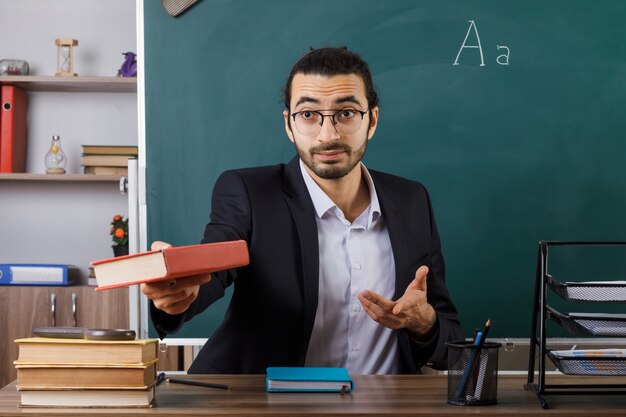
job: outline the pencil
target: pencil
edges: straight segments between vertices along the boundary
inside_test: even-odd
[[[211,383],[199,381],[190,380],[186,380],[171,378],[166,378],[167,382],[173,383],[189,385],[199,386],[218,389],[229,390],[228,385],[223,384]]]
[[[156,385],[158,386],[159,385],[165,380],[166,376],[164,372],[160,372],[157,377]]]
[[[469,384],[471,376],[481,354],[481,350],[482,348],[491,324],[491,320],[489,318],[486,323],[483,331],[479,331],[477,332],[473,342],[473,349],[472,349],[460,382],[456,389],[455,396],[458,400],[464,400],[467,388]]]
[[[473,350],[472,348],[469,354],[469,357],[465,365],[465,368],[460,382],[456,389],[455,396],[457,399],[461,400],[465,398],[465,394],[470,378],[473,369],[478,347],[482,341],[484,335],[479,330],[473,343]]]
[[[483,337],[477,349],[476,363],[475,365],[479,370],[477,380],[475,385],[474,400],[479,402],[482,398],[482,394],[483,386],[485,382],[485,374],[487,366],[488,355],[481,351],[491,326],[491,320],[489,319],[486,323],[483,332]],[[480,365],[483,360],[484,364]]]
[[[488,319],[488,320],[485,325],[483,333],[483,338],[482,343],[483,341],[483,344],[486,339],[488,333],[491,326],[491,319]]]

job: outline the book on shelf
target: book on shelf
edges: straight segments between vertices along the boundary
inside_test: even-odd
[[[115,154],[130,155],[138,155],[138,146],[124,145],[82,145],[82,154],[102,154],[111,155]]]
[[[63,286],[70,285],[77,277],[78,269],[71,265],[63,264],[19,264],[0,264],[0,285],[31,285],[50,286],[48,285]]]
[[[27,134],[27,95],[24,90],[12,85],[0,85],[0,173],[21,173],[25,172]]]
[[[61,389],[148,389],[156,380],[156,366],[157,358],[147,363],[125,364],[100,364],[96,365],[84,364],[44,364],[18,361],[14,362],[17,373],[17,389],[30,390]]]
[[[128,167],[120,167],[98,166],[84,166],[84,174],[97,175],[119,175],[128,176]]]
[[[128,167],[128,159],[135,159],[137,155],[105,155],[103,154],[89,155],[86,154],[82,156],[81,166],[96,166],[119,167]]]
[[[153,282],[214,272],[244,266],[249,263],[249,256],[246,242],[241,240],[186,246],[172,247],[161,250],[145,252],[100,260],[91,262],[94,267],[98,286],[97,290],[103,290],[147,282]]]
[[[96,287],[97,285],[97,280],[96,282],[94,267],[90,265],[88,269],[89,273],[88,274],[88,278],[87,285],[92,287]]]
[[[96,389],[66,390],[23,390],[19,391],[21,407],[62,407],[66,408],[77,407],[117,408],[138,407],[150,407],[155,397],[155,385],[147,389],[137,390],[100,390]]]
[[[114,341],[79,339],[31,337],[14,340],[18,345],[18,358],[16,363],[25,363],[46,365],[51,364],[90,364],[94,365],[103,364],[128,364],[149,363],[158,357],[158,346],[157,339],[122,340]]]
[[[353,382],[350,377],[346,368],[320,367],[267,367],[266,388],[267,392],[350,392],[353,387]]]

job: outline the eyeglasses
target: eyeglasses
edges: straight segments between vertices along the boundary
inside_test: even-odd
[[[305,136],[314,136],[319,133],[326,117],[330,117],[333,125],[339,134],[352,134],[359,130],[364,116],[367,112],[353,109],[342,109],[340,110],[307,110],[291,113],[295,126],[299,133]],[[324,114],[321,112],[335,112],[331,114]]]

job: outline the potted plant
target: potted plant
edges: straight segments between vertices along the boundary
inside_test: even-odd
[[[128,244],[128,218],[124,219],[121,215],[115,215],[111,223],[111,227],[110,234],[112,237],[113,242],[112,246],[115,257],[119,256],[128,255],[129,251]]]

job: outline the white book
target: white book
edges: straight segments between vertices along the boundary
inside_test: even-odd
[[[21,399],[20,407],[91,407],[106,408],[129,407],[150,407],[155,396],[154,384],[149,390],[137,390],[133,389],[121,390],[98,389],[64,390],[27,390],[19,391]]]

